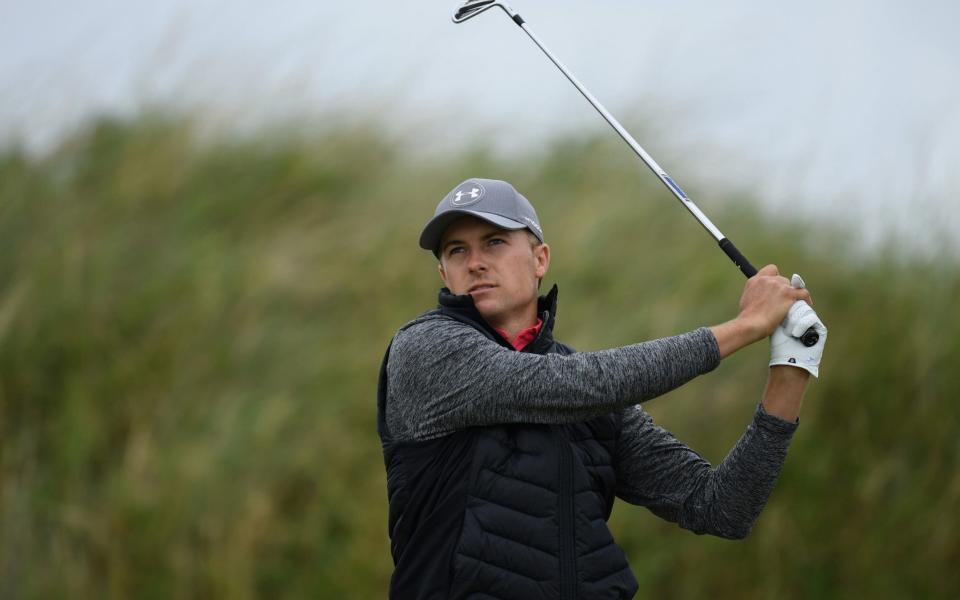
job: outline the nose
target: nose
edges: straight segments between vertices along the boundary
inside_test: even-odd
[[[486,262],[481,252],[471,252],[467,265],[468,270],[474,273],[479,272],[483,272],[487,270]]]

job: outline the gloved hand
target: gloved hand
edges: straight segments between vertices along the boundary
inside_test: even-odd
[[[805,369],[815,377],[819,376],[819,367],[827,335],[827,329],[814,310],[806,302],[798,301],[789,309],[787,316],[771,337],[771,359],[769,365],[787,365]],[[806,347],[799,338],[812,326],[820,338],[814,346]],[[804,288],[805,284],[800,276],[795,274],[792,279],[793,286],[797,288]]]

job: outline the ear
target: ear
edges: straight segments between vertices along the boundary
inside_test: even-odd
[[[544,243],[533,248],[536,265],[536,278],[541,279],[544,277],[548,270],[550,262],[550,248],[548,244]]]
[[[445,271],[442,262],[438,264],[438,270],[441,278],[444,284],[444,286],[449,288],[449,284],[448,284]]]

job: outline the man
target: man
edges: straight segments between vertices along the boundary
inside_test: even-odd
[[[810,293],[792,286],[771,264],[747,281],[737,317],[723,324],[668,338],[597,352],[578,353],[551,337],[556,315],[557,287],[540,298],[537,291],[552,259],[538,218],[531,204],[507,182],[470,178],[445,196],[421,234],[419,245],[437,255],[442,283],[438,308],[410,322],[395,334],[380,370],[378,425],[387,468],[391,549],[395,565],[390,592],[392,598],[600,599],[632,597],[638,587],[624,555],[606,526],[615,495],[695,532],[739,539],[747,535],[773,489],[793,433],[809,375],[816,375],[827,333],[810,307]],[[715,468],[656,424],[639,405],[715,368],[724,356],[771,335],[774,350],[767,385],[751,424],[728,456]],[[810,349],[788,334],[801,332],[816,325],[821,340]]]

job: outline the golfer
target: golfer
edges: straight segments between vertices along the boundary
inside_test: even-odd
[[[391,549],[395,567],[390,586],[391,599],[496,598],[502,600],[631,599],[638,586],[626,557],[606,526],[616,496],[696,533],[739,539],[748,535],[774,487],[792,437],[810,374],[817,375],[827,331],[811,308],[808,290],[795,288],[770,264],[747,281],[737,316],[725,323],[662,339],[595,352],[578,352],[552,337],[557,315],[557,286],[540,296],[538,291],[550,265],[551,253],[534,207],[507,182],[472,178],[455,187],[441,202],[420,235],[420,246],[435,253],[443,285],[438,306],[402,327],[392,339],[379,373],[378,426],[386,463]],[[640,405],[716,368],[722,359],[746,345],[768,338],[773,342],[768,381],[750,424],[729,455],[714,467],[655,423]],[[793,336],[813,325],[821,340],[809,349]]]

